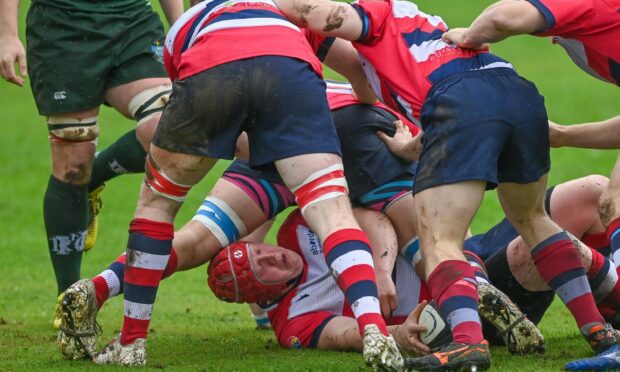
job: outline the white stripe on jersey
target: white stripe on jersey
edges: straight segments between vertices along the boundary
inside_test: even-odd
[[[514,66],[512,64],[505,62],[494,62],[487,65],[485,65],[477,69],[474,69],[470,71],[476,70],[480,70],[496,68],[509,68],[514,70]]]
[[[212,1],[204,1],[191,8],[180,17],[172,26],[166,38],[165,45],[169,53],[172,53],[174,49],[174,44],[177,35],[181,28],[195,16],[199,12],[203,10]],[[191,37],[190,46],[194,44],[198,35],[201,31],[202,25],[208,20],[211,15],[225,7],[229,7],[241,3],[260,3],[270,5],[277,9],[278,9],[275,3],[270,0],[254,0],[250,1],[246,0],[229,0],[215,7],[202,19],[200,23],[195,29]],[[251,26],[239,26],[242,27],[253,27]]]
[[[412,55],[417,62],[422,62],[427,61],[430,56],[434,54],[439,50],[447,48],[455,49],[457,47],[454,45],[450,45],[446,43],[441,39],[436,39],[432,40],[425,41],[418,45],[415,44],[410,47],[409,50]]]
[[[381,82],[376,71],[374,67],[365,57],[358,53],[358,57],[362,66],[365,75],[368,81],[371,88],[377,97],[381,102],[385,102],[382,95],[381,86]]]
[[[172,25],[167,35],[165,42],[165,46],[170,54],[172,54],[174,49],[174,44],[177,35],[181,28],[199,12],[202,11],[208,2],[204,1],[206,2],[201,2],[192,7],[178,18],[176,22]]]
[[[225,29],[238,28],[258,27],[265,26],[279,26],[286,27],[301,32],[300,29],[289,21],[275,18],[251,18],[247,19],[238,19],[215,22],[212,24],[206,27],[196,34],[196,36],[191,38],[189,46],[193,45],[196,40],[197,39],[206,34],[212,32]]]
[[[393,6],[393,14],[395,18],[407,18],[405,17],[413,18],[419,16],[425,18],[432,26],[436,27],[443,22],[445,24],[441,17],[437,16],[430,15],[419,10],[416,4],[412,3],[408,1],[394,1]]]

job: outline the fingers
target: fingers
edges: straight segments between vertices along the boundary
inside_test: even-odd
[[[386,318],[390,318],[392,315],[392,309],[391,309],[389,296],[383,295],[380,298],[380,304],[382,315]]]
[[[391,311],[392,312],[396,309],[398,305],[397,297],[395,294],[394,296],[390,296],[389,301],[390,299],[389,303]]]
[[[16,74],[14,66],[15,60],[11,57],[4,57],[0,64],[0,73],[4,79],[8,81],[17,85],[22,86],[24,82],[23,78],[22,78]]]
[[[407,321],[411,320],[413,323],[418,324],[419,322],[419,317],[421,314],[424,308],[427,304],[427,300],[423,300],[425,301],[420,302],[416,307],[410,314],[407,320]]]
[[[25,54],[19,54],[18,57],[18,63],[20,71],[20,74],[22,77],[26,77],[27,75],[27,63]]]

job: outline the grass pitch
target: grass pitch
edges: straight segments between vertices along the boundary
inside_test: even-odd
[[[71,362],[62,359],[54,343],[56,332],[50,327],[55,301],[55,284],[46,245],[42,216],[42,201],[50,165],[44,120],[38,116],[29,88],[19,88],[2,83],[0,87],[0,122],[3,132],[0,142],[0,236],[0,278],[0,370],[46,370],[127,369],[95,366],[86,361]],[[287,350],[278,346],[271,332],[256,331],[247,306],[222,303],[215,299],[206,286],[206,269],[200,269],[176,274],[161,285],[149,337],[149,369],[183,370],[296,371],[365,370],[360,354],[309,350]],[[620,90],[591,78],[574,66],[560,46],[553,46],[547,38],[519,37],[494,47],[494,52],[511,61],[522,75],[536,83],[546,99],[550,117],[561,124],[600,120],[619,114]],[[590,356],[590,349],[579,334],[574,322],[562,305],[556,301],[540,325],[548,343],[548,352],[543,356],[513,357],[504,348],[493,348],[493,371],[520,371],[560,370],[570,359]],[[128,223],[132,216],[142,175],[131,175],[110,182],[103,195],[104,205],[100,219],[100,233],[96,249],[84,255],[82,273],[85,278],[98,273],[125,249]],[[552,150],[551,184],[595,173],[609,175],[617,155],[615,151],[597,151],[570,149]],[[451,27],[467,26],[490,1],[465,2],[461,0],[423,1],[418,2],[423,11],[442,15]],[[102,108],[100,149],[109,144],[135,124],[109,109]],[[207,179],[193,189],[177,219],[177,227],[189,220],[214,181],[226,166],[220,163]],[[119,331],[122,320],[122,300],[116,299],[106,304],[98,318],[104,329],[101,346]],[[495,193],[486,194],[484,203],[474,222],[473,232],[483,232],[502,217]],[[22,35],[28,1],[23,1],[20,22]]]

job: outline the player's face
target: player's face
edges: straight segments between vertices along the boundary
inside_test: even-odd
[[[251,244],[250,249],[250,260],[253,271],[257,279],[265,284],[278,284],[287,282],[295,278],[300,275],[303,269],[303,262],[300,256],[294,252],[284,248],[263,244]]]

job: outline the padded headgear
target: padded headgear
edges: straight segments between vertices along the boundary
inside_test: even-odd
[[[273,301],[282,295],[289,286],[290,282],[278,284],[266,284],[262,282],[256,276],[253,270],[250,258],[251,252],[250,246],[254,243],[244,242],[235,242],[221,250],[211,261],[208,268],[208,285],[215,295],[221,300],[229,302],[246,303],[264,303]]]

